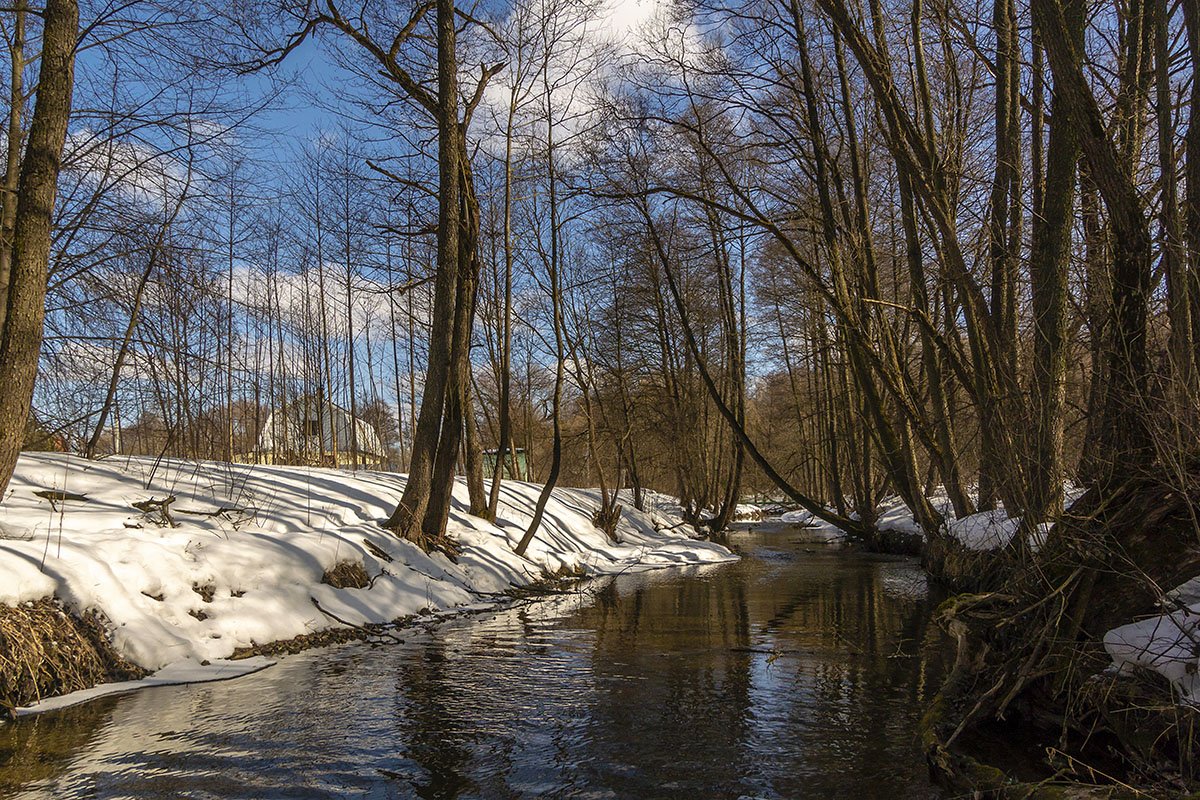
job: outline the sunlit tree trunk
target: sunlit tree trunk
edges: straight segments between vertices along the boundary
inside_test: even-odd
[[[5,388],[0,394],[0,494],[7,487],[16,465],[28,421],[41,348],[54,206],[74,86],[74,61],[79,13],[76,0],[48,0],[43,13],[43,31],[37,96],[18,183],[12,241],[12,251],[5,319],[0,336],[0,381]]]

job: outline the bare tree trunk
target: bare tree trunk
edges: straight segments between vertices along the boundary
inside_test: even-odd
[[[430,545],[422,531],[434,486],[434,468],[443,422],[450,368],[460,254],[460,203],[462,155],[459,150],[458,91],[454,0],[437,0],[438,93],[437,108],[439,177],[438,190],[437,262],[434,286],[434,300],[425,385],[415,431],[408,478],[399,504],[385,524],[388,528],[413,541]]]
[[[513,131],[517,99],[517,88],[514,84],[511,94],[505,133],[503,221],[504,286],[502,308],[499,374],[498,437],[496,455],[485,518],[495,522],[498,509],[499,496],[506,458],[515,458],[512,452],[511,388],[512,328],[512,288],[514,251],[512,237]]]
[[[48,0],[45,7],[38,89],[29,136],[18,185],[16,215],[14,219],[11,268],[5,320],[0,337],[0,383],[5,387],[0,396],[0,494],[8,486],[19,456],[30,411],[42,340],[53,212],[72,99],[75,48],[78,31],[78,7],[75,0]]]
[[[333,379],[330,346],[331,333],[328,318],[327,304],[324,300],[328,295],[326,289],[324,255],[324,220],[321,202],[322,190],[320,179],[321,164],[317,163],[314,167],[314,219],[316,238],[316,253],[318,276],[318,286],[321,295],[320,310],[320,335],[324,374],[324,380],[318,385],[318,399],[324,400],[324,409],[318,408],[318,420],[322,420],[322,412],[327,420],[332,464],[335,469],[338,465],[339,447],[332,388]],[[325,456],[326,421],[320,421],[318,427],[322,461]]]
[[[1032,408],[1026,514],[1027,527],[1062,512],[1064,472],[1063,459],[1068,341],[1066,327],[1067,287],[1079,145],[1074,126],[1061,123],[1069,117],[1063,100],[1056,92],[1052,101],[1052,118],[1058,122],[1050,128],[1044,189],[1041,196],[1041,213],[1033,217],[1033,241],[1030,259],[1031,300],[1033,313]],[[1080,31],[1076,46],[1082,44],[1083,10],[1081,0],[1070,0],[1065,12],[1073,31]]]
[[[1120,157],[1082,70],[1081,48],[1074,46],[1060,0],[1032,0],[1035,22],[1041,26],[1047,55],[1055,80],[1055,94],[1062,97],[1067,113],[1053,124],[1071,124],[1078,130],[1083,155],[1087,159],[1090,175],[1104,200],[1112,228],[1111,319],[1104,354],[1108,374],[1099,411],[1101,417],[1098,431],[1103,459],[1090,481],[1105,486],[1147,467],[1154,458],[1147,420],[1149,367],[1146,342],[1151,274],[1151,250],[1148,220],[1127,161]],[[1140,117],[1140,110],[1136,104],[1125,112],[1132,117]],[[1135,81],[1142,79],[1138,70],[1131,70]],[[1138,140],[1136,134],[1125,133],[1130,142]],[[1125,87],[1133,95],[1139,94],[1134,87]],[[1121,130],[1137,126],[1132,122]]]
[[[543,62],[543,79],[546,89],[547,116],[547,136],[546,145],[550,238],[550,252],[547,267],[549,280],[556,367],[551,411],[552,419],[552,461],[547,479],[539,495],[531,522],[515,550],[517,556],[523,556],[539,528],[549,499],[556,485],[561,468],[562,458],[561,402],[564,377],[564,360],[565,356],[560,267],[560,227],[557,191],[558,187],[552,103],[548,74],[549,59]]]
[[[1191,315],[1194,365],[1192,371],[1194,376],[1200,376],[1200,119],[1197,111],[1200,107],[1200,80],[1195,80],[1194,76],[1200,73],[1200,10],[1195,3],[1182,3],[1187,35],[1187,50],[1193,77],[1188,101],[1189,123],[1185,137],[1185,166],[1186,184],[1184,202],[1185,239],[1188,256],[1186,266],[1191,305]]]
[[[234,341],[234,324],[235,310],[234,287],[235,243],[235,187],[236,171],[230,175],[229,205],[228,213],[227,292],[226,345],[224,349],[226,372],[225,376],[226,390],[226,438],[225,457],[226,461],[232,462],[235,454],[234,431],[234,414],[233,391],[234,373],[233,361],[235,348]]]
[[[993,4],[993,23],[996,31],[995,146],[995,164],[990,200],[991,315],[995,334],[993,341],[995,369],[1003,375],[1000,385],[1015,386],[1017,370],[1017,341],[1016,294],[1017,257],[1015,248],[1020,242],[1019,196],[1020,192],[1019,47],[1016,11],[1013,0],[996,0]],[[990,412],[981,432],[981,473],[979,483],[979,507],[989,508],[994,505],[993,493],[1005,490],[997,484],[1013,471],[1021,452],[1006,445],[1005,438],[997,435],[1007,420],[1018,418],[1012,411],[1018,397],[999,397],[995,403],[996,411]],[[1017,514],[1022,510],[1008,507],[1008,513]],[[988,399],[985,403],[989,408],[994,404]]]
[[[487,504],[488,498],[483,485],[483,463],[473,399],[472,382],[468,373],[465,384],[463,418],[464,426],[463,454],[470,506],[469,511],[472,515],[487,519],[488,511]]]
[[[351,218],[351,176],[348,152],[346,162],[343,166],[344,194],[343,200],[344,230],[345,239],[344,244],[346,308],[347,338],[347,363],[350,407],[349,438],[351,461],[351,470],[357,471],[360,459],[360,453],[358,437],[358,415],[356,373],[355,328],[353,297],[352,231]]]
[[[17,210],[18,181],[21,169],[21,149],[24,142],[24,134],[22,118],[25,101],[24,86],[24,73],[27,65],[25,55],[25,28],[27,9],[27,0],[17,0],[14,10],[14,30],[10,53],[10,105],[6,141],[7,149],[5,170],[0,201],[0,330],[3,330],[7,311],[7,296],[9,290],[12,260],[13,232]]]
[[[860,523],[831,512],[806,494],[800,492],[777,471],[765,457],[750,438],[734,411],[726,403],[701,357],[700,351],[679,286],[670,267],[670,261],[644,199],[638,207],[648,229],[679,316],[688,350],[695,359],[703,382],[712,401],[741,442],[746,453],[772,482],[792,500],[818,518],[854,535],[862,535],[866,532]]]
[[[170,215],[164,220],[150,249],[147,262],[134,293],[132,308],[114,364],[107,389],[94,430],[86,446],[85,453],[87,458],[94,459],[110,413],[113,409],[121,375],[134,333],[138,324],[146,288],[151,276],[159,264],[168,232],[184,206],[191,180],[191,166],[190,162],[187,183],[181,192]],[[228,405],[229,417],[232,421],[232,401]],[[232,448],[232,433],[228,441]]]
[[[1169,351],[1175,383],[1175,399],[1178,411],[1183,412],[1187,407],[1187,398],[1195,393],[1197,386],[1194,361],[1196,343],[1193,339],[1192,305],[1187,270],[1186,248],[1179,211],[1177,165],[1174,149],[1175,133],[1170,85],[1169,36],[1168,26],[1171,9],[1167,0],[1145,0],[1154,4],[1154,20],[1155,104],[1157,111],[1158,154],[1162,188],[1159,216],[1162,234],[1162,259],[1167,281],[1167,303],[1170,326]],[[1194,108],[1190,124],[1194,126],[1196,121]]]

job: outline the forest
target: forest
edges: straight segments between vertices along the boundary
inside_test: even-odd
[[[13,479],[21,452],[58,452],[85,464],[124,457],[405,473],[402,493],[378,527],[428,553],[459,556],[454,483],[464,481],[469,515],[498,525],[504,486],[517,479],[539,485],[513,551],[522,557],[552,516],[556,486],[598,489],[592,524],[615,540],[622,518],[670,495],[683,521],[718,538],[749,504],[797,510],[867,551],[919,553],[927,579],[948,597],[933,614],[949,638],[954,661],[921,726],[925,756],[943,786],[995,796],[1039,796],[991,765],[976,741],[985,734],[1045,743],[1054,777],[1093,797],[1200,790],[1195,705],[1195,576],[1200,575],[1200,201],[1200,6],[1193,0],[289,0],[227,4],[154,0],[18,0],[0,13],[7,65],[0,225],[0,491]],[[1179,621],[1170,652],[1189,652],[1186,677],[1156,667],[1167,655],[1152,651],[1134,677],[1113,675],[1112,629],[1146,616]],[[993,548],[965,547],[954,524],[980,515],[1011,522]],[[912,518],[903,532],[886,522],[893,507]]]

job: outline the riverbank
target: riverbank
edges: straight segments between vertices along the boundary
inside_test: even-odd
[[[931,800],[935,797],[913,729],[942,673],[942,659],[926,642],[932,631],[925,580],[916,561],[803,543],[795,535],[757,528],[731,531],[728,539],[743,557],[736,562],[625,574],[588,581],[573,591],[401,631],[405,644],[374,647],[361,643],[304,652],[246,679],[190,687],[165,687],[0,725],[0,796],[36,800],[167,799],[201,792],[214,800],[279,795],[281,786],[311,797],[855,798],[884,797]]]
[[[93,462],[62,454],[24,454],[0,509],[0,614],[18,622],[32,608],[50,607],[41,617],[93,619],[104,635],[90,642],[98,659],[120,662],[125,677],[182,664],[214,668],[239,651],[339,630],[351,630],[446,610],[488,606],[511,590],[557,575],[601,575],[676,565],[714,563],[735,558],[724,546],[688,538],[681,520],[654,506],[645,513],[626,507],[613,541],[591,523],[599,499],[594,491],[559,489],[551,497],[542,527],[523,559],[512,552],[530,520],[540,486],[505,481],[496,525],[466,514],[465,487],[458,486],[448,531],[462,549],[456,561],[423,551],[378,526],[397,504],[405,477],[387,473],[120,457]],[[8,710],[100,681],[104,670],[55,669],[55,659],[73,662],[76,656],[55,646],[55,630],[23,632],[44,646],[10,636],[0,643],[0,656],[12,661],[3,672],[41,678],[8,683],[0,700]]]
[[[1195,481],[1176,488],[1157,475],[1131,478],[1108,488],[1095,487],[1076,499],[1032,552],[1006,551],[992,554],[985,580],[939,607],[935,620],[955,639],[955,665],[922,726],[930,765],[951,790],[997,797],[1191,797],[1200,787],[1197,686],[1200,585],[1195,520],[1200,501]],[[1013,771],[996,739],[1023,742],[1029,769]]]

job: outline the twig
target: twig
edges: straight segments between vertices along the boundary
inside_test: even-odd
[[[378,626],[373,626],[369,627],[356,624],[342,618],[323,608],[316,598],[310,596],[310,600],[319,611],[337,622],[350,628],[358,630],[370,636],[376,636],[389,638],[399,644],[403,644],[405,640],[385,630]]]

